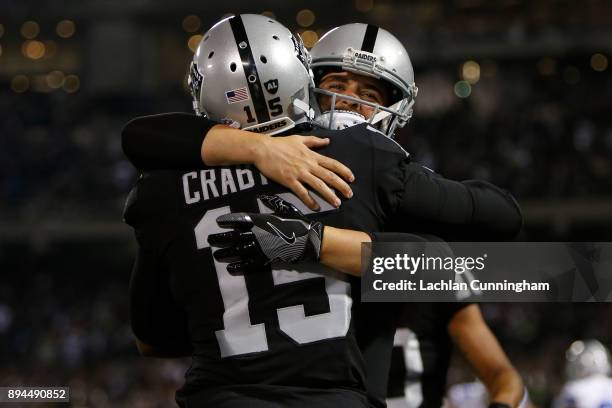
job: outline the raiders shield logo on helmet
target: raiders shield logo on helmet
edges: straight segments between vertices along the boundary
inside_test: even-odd
[[[278,79],[274,79],[264,82],[264,85],[267,91],[271,94],[276,94],[276,93],[278,89]]]

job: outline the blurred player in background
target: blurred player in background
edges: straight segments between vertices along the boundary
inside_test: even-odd
[[[524,388],[521,378],[508,359],[496,338],[487,325],[482,316],[478,305],[461,303],[412,303],[404,306],[399,328],[396,333],[394,355],[390,372],[388,407],[399,408],[430,408],[441,407],[446,388],[447,377],[453,345],[468,362],[481,381],[485,384],[490,396],[485,400],[490,402],[490,407],[517,407],[524,397]]]
[[[566,353],[566,367],[565,371],[567,382],[562,389],[554,404],[554,408],[612,408],[612,380],[609,376],[611,371],[610,351],[598,340],[590,340],[578,340],[572,343]]]
[[[480,381],[476,380],[475,381],[455,384],[449,387],[444,407],[447,408],[460,408],[464,407],[477,408],[486,408],[489,400],[487,389]]]

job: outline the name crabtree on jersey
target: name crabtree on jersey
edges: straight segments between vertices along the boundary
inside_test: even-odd
[[[221,342],[214,334],[236,323],[223,321],[225,299],[221,292],[230,278],[214,260],[203,234],[221,232],[214,221],[220,214],[230,212],[256,212],[261,209],[255,198],[258,193],[288,192],[274,183],[265,184],[258,171],[245,167],[205,168],[206,173],[195,170],[184,172],[160,171],[146,173],[139,181],[126,207],[126,221],[136,228],[140,245],[151,249],[169,265],[173,295],[187,312],[196,358],[187,378],[187,388],[203,383],[230,384],[241,381],[321,384],[321,378],[331,381],[336,375],[351,386],[363,382],[362,357],[349,328],[345,337],[337,337],[299,346],[304,353],[291,351],[297,344],[281,327],[277,311],[296,311],[314,321],[313,316],[321,315],[323,320],[333,318],[332,306],[350,311],[351,296],[360,295],[357,285],[349,298],[345,279],[332,275],[325,277],[293,272],[269,273],[242,277],[239,286],[243,290],[235,296],[243,299],[239,321],[256,330],[265,330],[265,339],[271,338],[264,348],[263,336],[257,341],[245,339],[266,358],[248,354],[250,363],[243,366],[232,357],[221,358],[223,346],[230,352],[237,349],[221,335]],[[394,142],[360,125],[341,131],[316,130],[315,135],[332,138],[332,143],[321,152],[350,165],[356,178],[352,187],[356,197],[347,201],[337,210],[319,213],[313,216],[327,225],[364,231],[396,230],[399,225],[417,225],[419,219],[433,226],[436,219],[442,232],[449,231],[448,225],[475,225],[469,230],[494,232],[518,226],[514,218],[519,214],[512,199],[499,189],[484,184],[476,187],[442,179],[410,161],[408,155]],[[385,314],[373,313],[361,320],[365,359],[380,360],[380,353],[367,353],[369,340],[380,326],[392,338],[393,332],[386,331],[391,325],[380,318]],[[376,395],[385,399],[386,380],[374,386]],[[187,130],[190,116],[180,115],[174,119],[183,122],[175,127]],[[201,118],[194,117],[192,132],[201,135]],[[369,376],[368,381],[386,377],[384,366],[378,375]],[[235,378],[236,363],[248,374]],[[338,344],[332,347],[315,344],[321,341]],[[309,329],[299,331],[316,335],[319,330]],[[366,309],[358,307],[353,313],[360,314]],[[306,350],[312,347],[322,347],[322,351]],[[294,317],[290,321],[300,322],[304,318]],[[294,204],[306,208],[293,197]],[[318,361],[321,368],[312,368]],[[150,327],[160,323],[152,320]],[[331,356],[325,353],[335,348]],[[334,327],[345,327],[335,322]],[[473,199],[480,204],[475,208]]]
[[[233,193],[250,189],[256,186],[261,187],[269,184],[267,178],[262,174],[257,171],[254,177],[254,167],[245,165],[231,168],[222,168],[217,171],[211,169],[188,172],[182,175],[182,181],[185,204],[194,204],[204,200],[221,197]]]
[[[182,394],[188,395],[204,387],[255,384],[320,388],[347,387],[347,393],[362,394],[352,397],[364,402],[365,378],[363,363],[352,328],[350,286],[345,275],[328,271],[318,263],[282,266],[272,269],[269,265],[257,274],[232,276],[227,270],[227,263],[219,262],[212,256],[213,249],[208,242],[208,235],[224,231],[216,223],[217,217],[232,212],[259,212],[261,205],[256,198],[260,192],[290,194],[275,183],[269,183],[258,171],[234,166],[183,173],[170,171],[149,172],[140,179],[127,204],[125,220],[136,228],[140,246],[151,248],[168,268],[162,272],[168,275],[173,299],[186,313],[190,336],[194,351],[194,363],[188,373]]]

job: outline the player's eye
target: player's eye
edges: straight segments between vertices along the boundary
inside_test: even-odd
[[[366,100],[378,103],[380,104],[382,101],[382,99],[378,93],[374,91],[370,90],[363,90],[361,93],[361,97]]]
[[[329,90],[344,90],[344,84],[343,84],[339,82],[330,82],[332,83],[328,83],[326,87]]]

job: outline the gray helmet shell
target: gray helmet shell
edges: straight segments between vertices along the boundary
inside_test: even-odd
[[[599,341],[591,339],[592,340],[580,340],[574,341],[566,352],[566,377],[571,380],[589,377],[593,375],[606,375],[610,374],[611,365],[610,360],[610,354],[607,348]]]
[[[194,110],[208,118],[247,130],[272,134],[279,133],[308,120],[309,89],[312,85],[312,77],[308,67],[309,56],[300,39],[295,37],[289,30],[277,21],[262,15],[245,14],[226,18],[217,23],[205,33],[194,55],[190,68],[188,82],[194,101]]]
[[[329,68],[338,68],[355,73],[380,79],[391,85],[394,92],[392,106],[385,107],[365,101],[359,99],[359,103],[376,107],[376,112],[369,121],[375,124],[380,121],[379,129],[388,136],[392,136],[396,128],[403,127],[409,120],[412,115],[412,109],[418,90],[414,82],[414,73],[411,61],[405,48],[397,38],[387,31],[372,25],[360,23],[353,23],[334,28],[324,35],[311,50],[312,63],[311,67],[317,77],[318,73]],[[315,87],[315,93],[328,95],[331,93]],[[336,98],[352,99],[337,93],[330,94],[336,94]],[[328,117],[323,120],[316,120],[322,124],[327,123]],[[330,115],[319,110],[318,115]],[[333,123],[333,119],[329,119],[329,123]],[[334,103],[331,111],[335,109]]]

